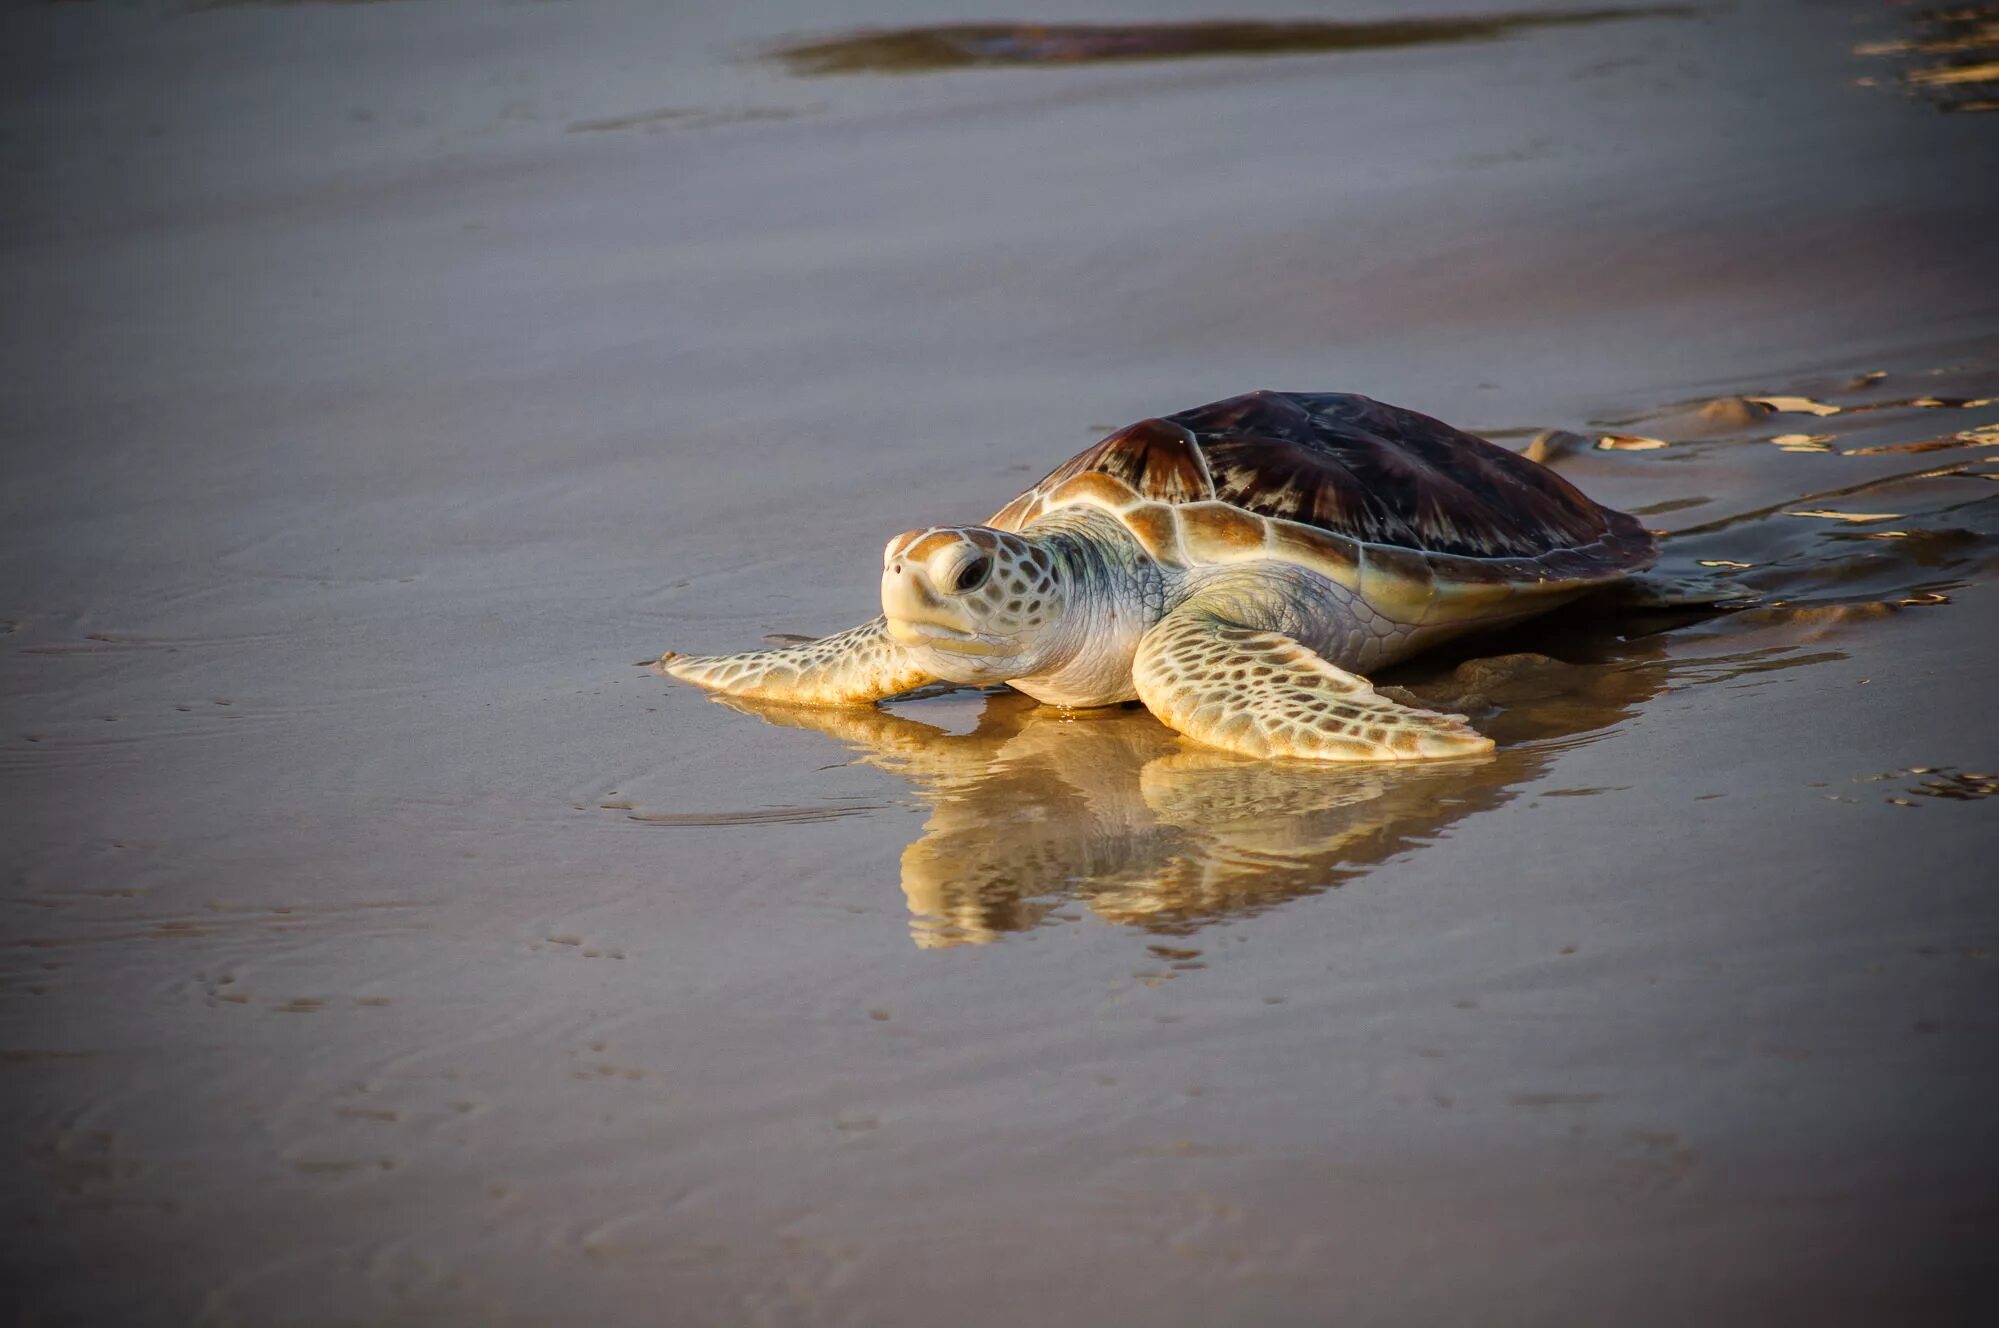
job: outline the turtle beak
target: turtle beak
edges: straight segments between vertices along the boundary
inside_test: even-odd
[[[1007,653],[1008,646],[960,631],[943,624],[891,617],[887,621],[888,634],[900,644],[948,651],[959,654],[996,655]]]
[[[974,632],[949,603],[935,594],[921,570],[904,567],[899,575],[892,567],[883,577],[883,607],[889,635],[900,644],[938,649],[964,654],[993,655],[1005,653],[1007,645]]]
[[[964,583],[983,551],[966,541],[962,557],[955,556],[960,550],[911,549],[917,537],[928,532],[913,532],[891,541],[885,553],[881,587],[883,609],[890,636],[901,644],[975,655],[1007,654],[1009,644],[974,630],[974,621],[963,605]],[[947,591],[940,587],[935,573],[941,569],[956,588]],[[911,556],[913,552],[928,553],[928,557]]]

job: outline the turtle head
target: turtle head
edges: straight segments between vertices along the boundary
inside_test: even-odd
[[[1036,672],[1055,648],[1053,626],[1061,620],[1068,598],[1062,569],[1053,553],[1032,539],[986,527],[930,527],[900,534],[885,547],[881,601],[891,637],[918,653],[924,667],[940,678],[959,683],[995,683]]]

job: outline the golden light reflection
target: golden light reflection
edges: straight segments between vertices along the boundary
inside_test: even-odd
[[[1999,45],[1999,13],[1979,14],[1975,6],[1960,12],[1957,20],[1963,25],[1958,31],[1924,40],[1893,40],[1860,44],[1854,48],[1854,54],[1864,56],[1911,54],[1954,54],[1979,51]]]
[[[893,710],[795,708],[720,698],[723,704],[781,727],[815,730],[858,751],[860,760],[908,781],[930,812],[921,834],[901,855],[900,880],[916,944],[928,948],[975,944],[1072,916],[1078,903],[1106,921],[1174,935],[1340,886],[1398,853],[1437,837],[1462,818],[1506,801],[1550,762],[1558,742],[1614,724],[1664,685],[1664,671],[1636,658],[1579,666],[1540,655],[1518,654],[1465,661],[1448,674],[1401,692],[1403,699],[1477,715],[1504,746],[1496,755],[1413,766],[1324,766],[1257,761],[1189,743],[1140,708],[1060,713],[1013,692],[987,695],[973,732],[956,736],[921,720],[922,701]]]
[[[1927,86],[1940,86],[1999,81],[1999,60],[1974,64],[1931,68],[1911,71],[1907,77],[1911,83]]]
[[[1902,518],[1903,513],[1865,513],[1845,512],[1827,509],[1811,509],[1809,510],[1789,510],[1782,513],[1788,516],[1834,520],[1857,524]]]
[[[1912,794],[1947,801],[1970,801],[1999,796],[1999,774],[1984,772],[1964,772],[1928,767],[1912,767],[1905,773],[1922,777],[1907,789]],[[1891,775],[1882,778],[1895,778]]]
[[[1905,64],[1900,82],[1945,112],[1972,113],[1999,110],[1999,57],[1999,8],[1988,4],[1917,8],[1909,15],[1919,31],[1915,38],[1864,43],[1854,48],[1854,55],[1866,57],[1921,57],[1926,62]],[[1863,79],[1862,84],[1875,87],[1879,80]]]
[[[1781,413],[1804,413],[1816,416],[1826,416],[1841,413],[1842,407],[1800,396],[1773,396],[1748,398],[1754,403],[1766,406],[1772,410]]]
[[[1916,454],[1934,451],[1954,449],[1968,444],[1959,437],[1944,439],[1931,439],[1856,448],[1844,449],[1841,455],[1854,456],[1865,456],[1895,454]]]

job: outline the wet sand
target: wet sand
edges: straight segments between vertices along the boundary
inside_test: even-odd
[[[798,77],[768,51],[863,25],[987,23],[973,6],[740,10],[696,17],[593,1],[567,5],[58,6],[4,18],[5,530],[0,556],[0,834],[9,848],[0,987],[5,1278],[23,1323],[1974,1323],[1994,1312],[1999,732],[1988,697],[1999,610],[1999,122],[1958,82],[1908,72],[1975,65],[1888,5],[1767,3],[1367,50]],[[1462,707],[1501,742],[1493,760],[1410,771],[1309,771],[1204,753],[1132,711],[1069,716],[966,691],[840,716],[715,704],[639,665],[665,647],[720,650],[869,617],[880,542],[910,524],[977,517],[1107,428],[1255,387],[1361,390],[1527,447],[1597,496],[1667,532],[1665,572],[1737,582],[1756,602],[1729,615],[1581,609],[1383,677],[1419,700]],[[1092,24],[1219,17],[1110,0]],[[1378,19],[1349,5],[1230,19]]]

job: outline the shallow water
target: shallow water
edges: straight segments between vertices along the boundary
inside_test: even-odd
[[[1337,887],[1470,815],[1496,807],[1551,766],[1554,754],[1599,735],[1669,692],[1850,658],[1819,644],[1907,609],[1939,606],[1999,568],[1999,398],[1957,394],[1999,388],[1999,366],[1983,363],[1893,377],[1880,370],[1856,376],[1825,396],[1720,397],[1631,422],[1680,439],[1611,432],[1559,435],[1539,445],[1559,469],[1585,470],[1577,450],[1649,452],[1672,468],[1629,478],[1634,495],[1665,494],[1637,507],[1666,521],[1659,576],[1710,591],[1724,610],[1644,608],[1608,596],[1512,632],[1461,644],[1402,671],[1411,680],[1391,693],[1437,710],[1467,714],[1505,746],[1492,758],[1408,768],[1331,768],[1239,758],[1182,741],[1135,704],[1082,714],[1041,706],[1011,690],[952,692],[852,712],[722,699],[721,704],[781,727],[820,731],[910,785],[930,819],[902,856],[901,881],[917,945],[935,948],[1079,918],[1077,902],[1102,918],[1175,934]],[[870,811],[866,805],[661,815],[615,803],[639,822],[688,826],[816,819]],[[1946,772],[1933,796],[1983,796]],[[1787,432],[1802,415],[1819,433]]]
[[[595,0],[546,5],[53,6],[5,17],[0,286],[8,305],[0,624],[0,830],[9,849],[0,989],[5,1276],[23,1323],[1975,1322],[1991,1298],[1997,820],[1990,675],[1999,600],[1999,265],[1989,116],[1936,114],[1902,9],[1784,2],[1361,51],[795,79],[767,53],[799,34],[992,22],[966,6],[677,13]],[[882,539],[923,521],[972,519],[1110,427],[1257,386],[1368,391],[1525,449],[1666,533],[1663,575],[1727,583],[1728,612],[1589,605],[1383,676],[1415,700],[1465,711],[1500,743],[1492,759],[1406,770],[1310,770],[1198,750],[1136,711],[1060,715],[1006,693],[940,692],[853,714],[716,704],[634,662],[866,618]],[[1094,29],[1209,20],[1369,22],[1382,11],[1233,14],[1107,2]]]

